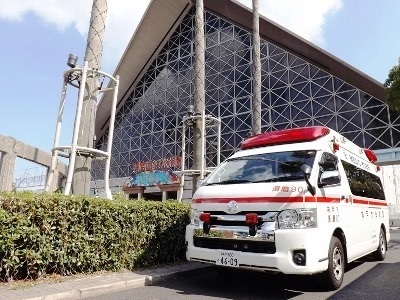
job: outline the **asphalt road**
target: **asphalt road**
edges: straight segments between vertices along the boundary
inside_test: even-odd
[[[391,231],[391,240],[385,262],[375,262],[369,256],[351,264],[346,272],[342,288],[334,292],[324,290],[318,276],[273,275],[251,272],[239,272],[230,278],[226,278],[219,275],[211,268],[207,268],[201,273],[194,275],[162,282],[154,285],[125,290],[92,298],[86,300],[131,300],[135,299],[148,300],[180,300],[233,299],[237,300],[286,299],[304,300],[339,299],[361,299],[365,300],[372,299],[382,299],[389,300],[400,299],[400,230]]]

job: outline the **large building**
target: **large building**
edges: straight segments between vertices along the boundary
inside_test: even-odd
[[[180,171],[180,159],[182,152],[182,121],[193,101],[194,91],[194,28],[195,2],[188,0],[152,0],[115,71],[121,78],[112,152],[111,171],[114,186],[125,184],[125,190],[134,193],[143,193],[150,198],[159,197],[162,191],[176,191],[179,180],[173,171]],[[266,18],[260,17],[262,77],[262,131],[313,125],[326,125],[341,133],[361,147],[376,150],[381,164],[392,165],[400,159],[400,115],[390,110],[384,100],[386,94],[382,84],[339,59]],[[235,152],[251,130],[252,66],[252,11],[234,0],[204,0],[206,53],[205,80],[206,113],[221,120],[221,161]],[[110,113],[111,99],[103,98],[98,108],[96,124],[97,147],[105,150]],[[206,165],[211,168],[216,162],[216,131],[211,128],[207,133]],[[184,134],[187,138],[185,168],[192,168],[191,144],[192,145],[190,126]],[[98,184],[103,177],[102,165],[94,165],[93,178]],[[388,180],[397,180],[395,173],[388,175]],[[177,195],[170,192],[169,197],[173,198]]]

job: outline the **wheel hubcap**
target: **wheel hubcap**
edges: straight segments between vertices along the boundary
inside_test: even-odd
[[[340,280],[342,276],[343,272],[343,264],[341,251],[340,249],[336,247],[333,252],[333,270],[336,280]]]
[[[380,237],[380,241],[381,253],[384,254],[386,250],[385,241],[383,234],[381,234]]]

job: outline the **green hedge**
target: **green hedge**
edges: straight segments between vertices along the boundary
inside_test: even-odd
[[[80,196],[65,196],[61,194],[37,194],[29,192],[0,193],[0,279],[4,281],[23,278],[37,278],[45,274],[56,274],[66,275],[104,270],[114,271],[162,264],[175,261],[185,261],[185,227],[189,221],[190,205],[173,201],[160,202],[139,200],[126,200],[122,198],[111,200]]]

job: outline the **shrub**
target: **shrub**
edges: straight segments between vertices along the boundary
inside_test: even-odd
[[[190,205],[171,200],[163,202],[138,200],[128,200],[121,197],[111,200],[80,196],[66,196],[59,193],[49,193],[37,194],[29,192],[12,192],[8,193],[0,193],[0,259],[0,278],[7,281],[22,278],[36,278],[45,274],[54,273],[65,275],[103,270],[115,271],[123,269],[132,269],[145,266],[151,266],[185,259],[185,227],[189,220]]]

